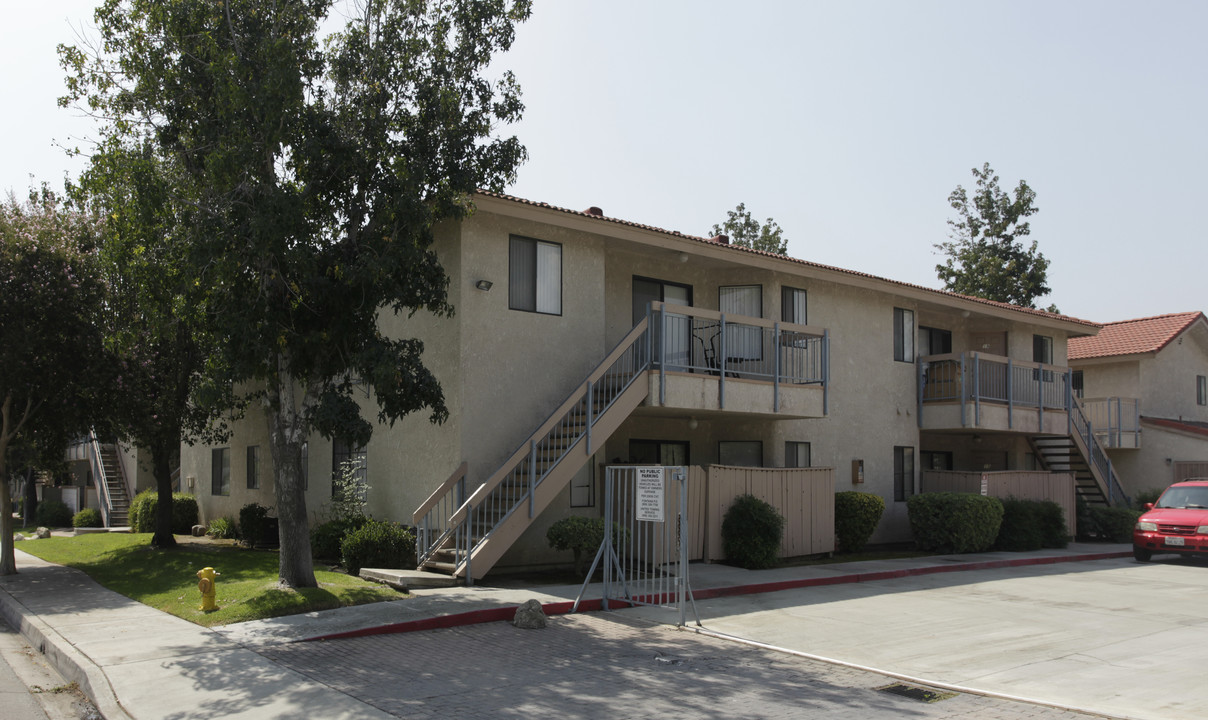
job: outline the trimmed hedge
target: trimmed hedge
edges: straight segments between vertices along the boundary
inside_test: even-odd
[[[1002,501],[1004,512],[1002,523],[995,545],[996,549],[1008,551],[1020,551],[1037,550],[1043,548],[1064,548],[1068,543],[1064,514],[1060,506],[1051,501],[1026,500],[1010,498]]]
[[[130,504],[129,519],[133,533],[154,533],[158,500],[157,491],[153,488],[139,493]],[[196,498],[192,495],[181,493],[173,493],[173,507],[172,534],[190,535],[194,525],[198,524],[199,513]]]
[[[268,517],[269,508],[256,503],[250,503],[240,508],[238,525],[240,539],[250,548],[255,548],[258,542],[263,544],[265,532],[269,526]]]
[[[337,563],[341,561],[341,544],[343,540],[349,533],[365,524],[369,520],[363,516],[359,518],[341,519],[334,519],[320,524],[312,528],[310,534],[310,541],[313,558],[326,560]]]
[[[836,552],[857,552],[862,550],[875,530],[883,514],[885,507],[884,499],[878,495],[854,491],[835,492],[834,505],[834,522],[836,538]]]
[[[729,563],[748,569],[760,569],[772,567],[777,564],[784,526],[784,519],[770,504],[750,494],[745,494],[736,498],[724,516],[722,527],[723,550]]]
[[[72,526],[78,528],[99,528],[103,526],[103,519],[99,510],[94,508],[84,508],[75,514],[72,519]]]
[[[60,500],[52,499],[42,500],[37,506],[34,515],[36,525],[51,528],[72,527],[73,515],[69,508]]]
[[[414,568],[416,559],[416,539],[413,531],[401,525],[384,521],[368,520],[364,525],[348,533],[341,542],[341,550],[342,562],[346,572],[351,575],[358,575],[362,567],[393,568]]]
[[[1090,531],[1096,539],[1108,542],[1123,543],[1128,543],[1132,541],[1132,532],[1141,512],[1123,507],[1113,507],[1091,506],[1089,512]],[[1082,534],[1081,527],[1078,534]]]
[[[911,496],[907,502],[910,527],[916,543],[921,550],[942,553],[968,553],[985,551],[992,547],[998,535],[1003,519],[1003,503],[996,498],[966,493],[938,492]]]

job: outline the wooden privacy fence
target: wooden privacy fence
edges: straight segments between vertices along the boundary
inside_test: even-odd
[[[834,537],[834,474],[832,468],[755,468],[708,465],[688,468],[688,503],[689,533],[685,540],[689,545],[689,560],[719,561],[724,559],[721,530],[723,518],[735,498],[744,494],[750,494],[767,502],[777,509],[786,520],[780,556],[790,557],[833,552],[835,548]]]
[[[1002,499],[1011,498],[1031,500],[1050,500],[1058,504],[1063,511],[1069,536],[1075,537],[1076,520],[1075,481],[1072,473],[1033,471],[964,472],[959,471],[922,471],[921,492],[952,492],[973,493]]]

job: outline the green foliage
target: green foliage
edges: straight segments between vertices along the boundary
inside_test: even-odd
[[[368,520],[360,527],[348,533],[341,542],[341,555],[344,568],[350,575],[357,575],[363,567],[390,568],[414,568],[416,561],[416,539],[413,531],[398,524],[384,521]]]
[[[766,502],[748,493],[735,498],[723,519],[722,528],[723,550],[728,562],[749,569],[759,569],[773,567],[778,561],[784,526],[784,519],[775,508]]]
[[[205,336],[215,340],[201,377],[202,388],[255,387],[283,444],[275,454],[298,458],[304,438],[313,432],[364,445],[373,431],[356,394],[371,389],[382,424],[425,409],[436,423],[449,415],[437,377],[423,364],[423,342],[381,334],[380,313],[449,315],[448,279],[432,247],[434,225],[468,215],[476,189],[502,190],[526,155],[518,139],[498,134],[524,110],[515,78],[492,68],[492,60],[512,46],[516,24],[529,18],[530,1],[358,3],[342,28],[328,34],[329,0],[298,2],[107,0],[96,14],[98,56],[78,47],[60,47],[61,62],[68,71],[68,94],[60,104],[78,104],[104,119],[92,163],[109,167],[126,158],[149,155],[171,210],[148,216],[167,225],[148,242],[169,237],[182,277],[203,289],[193,316],[203,320]],[[294,587],[315,585],[302,524],[289,519],[308,517],[300,472],[291,462],[279,462],[274,485],[282,539],[281,581]],[[154,207],[146,198],[152,184],[139,181],[130,211]],[[199,391],[198,402],[225,402]]]
[[[936,244],[935,248],[948,257],[945,262],[936,266],[936,271],[948,291],[1034,308],[1036,299],[1050,293],[1047,283],[1048,258],[1038,252],[1035,240],[1027,247],[1018,239],[1030,235],[1030,224],[1024,219],[1039,211],[1034,205],[1036,194],[1022,179],[1012,197],[1000,189],[997,176],[986,162],[981,169],[973,168],[972,172],[977,182],[977,189],[971,200],[964,188],[958,185],[948,198],[951,207],[958,212],[959,220],[949,220],[951,241]]]
[[[576,574],[583,574],[582,561],[586,554],[595,552],[604,541],[605,527],[603,518],[590,518],[579,516],[570,516],[556,521],[547,531],[547,542],[552,549],[559,551],[572,550],[574,559],[574,570]],[[612,534],[614,546],[620,547],[628,537],[628,531],[614,521]]]
[[[240,533],[240,538],[249,548],[255,548],[256,544],[263,542],[265,532],[269,526],[268,519],[269,509],[257,503],[250,503],[240,508],[238,525]]]
[[[236,539],[239,535],[238,529],[234,520],[228,517],[220,517],[215,519],[210,523],[206,534],[211,537],[219,539]]]
[[[1147,490],[1139,491],[1133,499],[1133,509],[1140,511],[1145,511],[1145,505],[1148,503],[1156,503],[1158,499],[1165,490],[1162,488],[1152,488]]]
[[[38,526],[44,526],[52,528],[72,526],[73,515],[68,507],[61,501],[54,499],[46,499],[39,503],[35,511],[35,521]]]
[[[367,495],[369,488],[361,471],[360,461],[350,460],[341,464],[333,479],[333,495],[329,505],[330,514],[335,520],[357,521],[366,518]]]
[[[787,254],[787,239],[783,238],[782,229],[772,218],[768,218],[762,226],[752,218],[751,213],[745,209],[745,203],[739,203],[735,210],[727,211],[727,219],[723,224],[713,226],[711,230],[713,235],[725,235],[729,237],[732,244],[740,246],[782,255]]]
[[[72,518],[72,526],[76,528],[99,528],[103,526],[103,518],[99,510],[92,508],[84,508],[75,514]]]
[[[858,552],[862,550],[875,530],[883,514],[885,506],[884,500],[878,495],[863,492],[845,491],[835,493],[834,507],[835,517],[834,521],[837,546],[836,550],[840,552]]]
[[[364,525],[369,520],[364,517],[348,519],[334,519],[317,525],[311,529],[310,540],[313,558],[335,562],[339,562],[341,558],[341,544],[345,536]]]
[[[995,544],[996,549],[1008,551],[1022,551],[1037,550],[1045,547],[1062,548],[1068,544],[1068,539],[1063,511],[1060,506],[1051,501],[1024,500],[1011,498],[1002,501],[1004,512],[1001,526]]]
[[[139,533],[155,533],[156,513],[158,502],[157,491],[149,489],[138,494],[130,505],[129,518],[133,532]],[[176,534],[191,535],[192,527],[198,523],[199,514],[197,502],[194,496],[182,493],[173,493],[172,533]]]
[[[907,505],[910,526],[916,543],[920,549],[941,553],[965,553],[982,552],[990,549],[998,536],[1004,513],[1003,503],[996,498],[967,493],[940,492],[919,494],[908,498]]]
[[[1079,538],[1094,539],[1106,542],[1123,543],[1131,542],[1133,529],[1142,512],[1123,507],[1113,507],[1091,506],[1087,508],[1086,522],[1088,527],[1079,526],[1078,531]]]

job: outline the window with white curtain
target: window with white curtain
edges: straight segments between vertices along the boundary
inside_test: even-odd
[[[762,330],[759,326],[742,325],[740,319],[732,316],[745,316],[753,318],[762,318],[762,286],[758,285],[748,286],[724,286],[719,288],[719,311],[727,316],[726,356],[728,362],[738,362],[762,359]]]
[[[560,315],[562,311],[562,245],[512,235],[509,247],[509,308],[519,310],[547,314]]]

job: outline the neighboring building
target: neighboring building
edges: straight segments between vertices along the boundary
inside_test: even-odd
[[[1084,399],[1084,403],[1128,493],[1157,489],[1191,477],[1208,477],[1208,322],[1202,312],[1190,312],[1108,323],[1097,336],[1072,339],[1069,346],[1069,364],[1075,371],[1075,389]]]
[[[344,460],[358,461],[370,487],[368,502],[374,516],[420,525],[421,540],[441,538],[462,499],[471,499],[475,538],[494,526],[493,538],[475,549],[473,572],[552,561],[544,532],[558,517],[602,514],[601,466],[618,463],[834,468],[835,491],[857,489],[882,495],[887,506],[873,543],[910,540],[905,500],[917,491],[921,469],[1032,469],[1074,464],[1075,456],[1095,454],[1068,438],[1073,424],[1070,373],[1065,361],[1070,338],[1097,333],[1099,326],[1088,321],[967,297],[758,251],[606,217],[599,209],[573,211],[502,195],[480,192],[472,217],[437,228],[435,249],[450,279],[449,300],[457,309],[454,318],[382,316],[384,333],[423,339],[426,363],[441,381],[450,413],[447,423],[434,427],[423,412],[377,429],[366,449],[313,436],[307,445],[308,506],[320,517],[331,496],[331,471]],[[225,447],[182,447],[182,488],[197,493],[204,521],[235,515],[246,502],[274,503],[266,423],[249,412]],[[1110,472],[1096,468],[1088,472],[1084,495],[1100,502],[1112,494]],[[366,417],[375,417],[372,399],[365,395]],[[1054,439],[1062,449],[1039,449]]]

